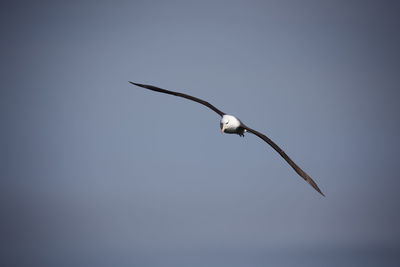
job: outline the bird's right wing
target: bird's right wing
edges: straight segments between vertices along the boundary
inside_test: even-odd
[[[171,91],[153,86],[152,85],[148,85],[136,83],[130,81],[131,84],[148,89],[154,91],[168,94],[184,98],[197,102],[209,108],[218,114],[222,117],[225,113],[221,111],[214,106],[208,102],[203,100],[186,94],[173,91]]]
[[[259,137],[269,144],[273,149],[277,151],[300,176],[307,182],[317,191],[322,195],[325,196],[319,188],[318,186],[312,178],[295,163],[280,147],[269,138],[265,135],[253,129],[243,125],[243,128]]]

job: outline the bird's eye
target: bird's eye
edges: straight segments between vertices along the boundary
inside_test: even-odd
[[[225,124],[228,124],[229,122],[230,121],[226,121]]]

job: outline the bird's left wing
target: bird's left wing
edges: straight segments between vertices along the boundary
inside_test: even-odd
[[[187,94],[181,93],[160,88],[150,85],[141,84],[132,82],[131,81],[128,83],[154,91],[168,94],[184,98],[197,102],[209,108],[218,114],[222,117],[225,113],[218,109],[214,106],[208,102],[204,100],[191,96]]]
[[[255,130],[244,125],[242,127],[248,131],[249,132],[254,134],[262,139],[266,142],[283,157],[294,170],[307,182],[317,191],[322,195],[325,196],[319,188],[318,186],[312,178],[295,163],[278,145],[265,135]]]

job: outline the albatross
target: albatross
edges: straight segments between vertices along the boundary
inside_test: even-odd
[[[293,168],[296,173],[300,176],[308,183],[318,192],[323,196],[325,196],[319,188],[315,181],[293,161],[278,145],[265,135],[247,126],[237,118],[235,116],[224,113],[213,105],[206,101],[196,97],[186,94],[178,92],[168,90],[160,88],[155,86],[131,82],[130,80],[131,84],[150,90],[158,92],[172,95],[188,99],[201,104],[209,108],[221,116],[220,124],[221,132],[229,134],[236,134],[243,137],[246,132],[252,133],[260,138],[270,145],[274,150],[278,152],[285,161]]]

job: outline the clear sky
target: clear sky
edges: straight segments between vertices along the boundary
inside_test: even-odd
[[[399,176],[400,52],[400,5],[395,1],[208,1],[3,1],[0,8],[1,47],[0,98],[1,138],[0,199],[3,260],[10,266],[231,266],[398,266],[400,249]],[[249,126],[266,134],[286,151],[291,158],[315,179],[327,198],[322,197],[300,178],[272,148],[255,136],[248,134],[243,138],[219,133],[219,115],[196,103],[130,86],[129,80],[184,92],[207,100],[225,112],[237,116]]]

